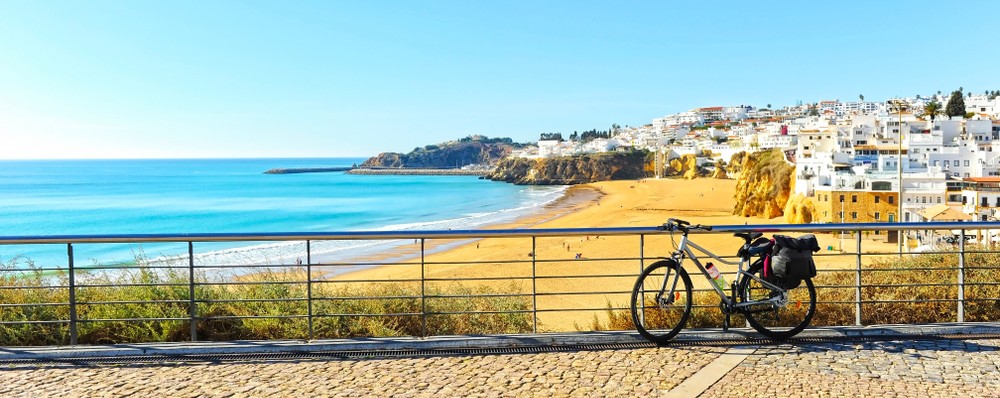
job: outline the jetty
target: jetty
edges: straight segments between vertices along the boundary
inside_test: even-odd
[[[264,174],[288,174],[311,173],[338,172],[343,172],[348,171],[353,169],[353,167],[331,167],[327,168],[278,168],[270,169],[264,172]]]

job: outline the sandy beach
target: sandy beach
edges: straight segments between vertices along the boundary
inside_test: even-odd
[[[589,329],[593,317],[603,318],[605,306],[627,306],[629,292],[642,265],[669,254],[673,249],[668,235],[645,236],[643,256],[646,260],[640,263],[640,238],[636,236],[581,236],[537,238],[533,249],[531,238],[500,238],[465,241],[446,250],[428,255],[424,269],[417,265],[390,265],[370,268],[337,276],[339,280],[374,281],[395,281],[419,279],[422,272],[433,281],[427,283],[428,288],[458,284],[491,286],[504,292],[530,294],[532,289],[532,266],[534,262],[536,279],[534,289],[538,293],[539,329],[547,331]],[[782,224],[784,219],[745,218],[733,215],[735,181],[712,179],[683,180],[677,179],[644,179],[601,182],[575,186],[568,190],[565,198],[542,213],[521,219],[512,224],[496,225],[491,228],[587,228],[657,226],[670,217],[708,225],[758,224]],[[726,233],[692,235],[692,241],[720,255],[734,255],[742,241]],[[853,267],[855,256],[824,256],[816,258],[820,268]],[[821,233],[818,237],[825,254],[838,253],[838,237]],[[865,250],[891,250],[895,245],[866,241]],[[699,275],[691,275],[696,287],[708,285]],[[721,266],[722,272],[735,272],[735,267]],[[450,243],[429,240],[427,246]],[[584,309],[580,311],[555,311],[567,308]],[[419,246],[401,249],[416,252]],[[490,278],[519,278],[515,280],[499,280]],[[692,264],[688,272],[697,272]],[[853,247],[850,238],[845,245]]]

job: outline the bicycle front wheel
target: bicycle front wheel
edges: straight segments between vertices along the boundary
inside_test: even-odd
[[[816,304],[816,294],[812,279],[804,279],[797,288],[787,290],[788,300],[780,305],[765,304],[753,305],[745,309],[746,319],[753,328],[768,337],[779,340],[789,338],[801,332],[810,322],[815,312]],[[738,287],[740,301],[744,303],[768,300],[780,295],[780,291],[772,289],[749,277],[743,277]],[[753,275],[762,279],[761,272],[763,268],[763,262],[759,260],[749,267],[748,272]]]
[[[646,268],[640,275],[634,286],[631,299],[631,312],[632,320],[638,332],[648,340],[659,345],[664,344],[676,335],[683,327],[691,313],[692,303],[692,283],[686,271],[673,260],[664,260],[655,262]]]

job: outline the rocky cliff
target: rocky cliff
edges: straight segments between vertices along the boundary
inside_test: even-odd
[[[812,222],[816,217],[816,209],[815,204],[812,199],[801,194],[793,194],[788,200],[784,209],[784,216],[786,223],[795,224],[807,224]]]
[[[492,138],[476,135],[453,141],[417,148],[406,154],[391,152],[382,153],[363,162],[359,167],[364,168],[376,168],[380,167],[399,168],[453,168],[476,164],[482,165],[493,166],[521,145],[513,142],[510,138]]]
[[[739,172],[736,186],[734,214],[742,216],[755,216],[767,218],[773,218],[783,215],[789,200],[794,172],[794,166],[786,161],[783,153],[779,150],[766,151],[748,154],[743,152],[733,155],[729,165],[730,172]]]
[[[696,156],[692,154],[686,154],[677,158],[671,159],[666,166],[665,175],[668,177],[679,177],[690,180],[700,176],[705,173],[698,167],[697,163]]]
[[[566,157],[534,159],[516,158],[508,158],[501,161],[487,178],[497,181],[503,181],[523,185],[560,185],[584,183],[599,181],[642,178],[648,176],[650,157],[646,152],[637,151],[625,153],[607,153]]]

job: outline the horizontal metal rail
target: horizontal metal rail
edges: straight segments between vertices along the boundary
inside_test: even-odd
[[[462,239],[538,237],[593,236],[630,236],[664,234],[669,233],[657,227],[618,227],[612,228],[505,229],[489,230],[438,230],[324,232],[220,233],[160,234],[49,235],[45,236],[0,236],[0,244],[57,244],[80,243],[134,243],[157,242],[233,242],[331,240]],[[1000,222],[969,222],[840,223],[820,224],[714,225],[712,231],[692,231],[692,233],[771,232],[816,232],[891,231],[962,229],[969,230],[1000,229]]]
[[[80,332],[92,332],[109,323],[184,323],[192,341],[220,338],[210,334],[214,326],[224,331],[257,325],[264,329],[290,325],[281,338],[311,339],[344,335],[427,335],[439,332],[472,334],[566,330],[556,323],[572,314],[574,328],[587,327],[593,321],[612,328],[629,328],[628,322],[612,324],[612,319],[628,319],[628,300],[634,280],[645,266],[670,254],[670,247],[649,248],[652,238],[670,234],[656,227],[601,228],[293,233],[0,236],[0,258],[11,259],[20,245],[66,245],[66,265],[25,268],[0,265],[0,329],[64,326],[67,344],[78,344]],[[852,232],[851,237],[840,236],[841,243],[850,242],[858,249],[816,253],[818,263],[846,257],[853,266],[820,269],[815,284],[822,306],[852,307],[853,319],[838,321],[846,325],[885,322],[885,306],[901,306],[902,311],[925,316],[922,305],[949,305],[940,322],[995,317],[1000,310],[1000,264],[1000,254],[990,246],[970,246],[961,238],[957,245],[916,253],[862,251],[863,233],[874,231],[959,231],[959,235],[977,235],[977,230],[1000,230],[998,222],[935,222],[913,223],[722,225],[713,227],[712,234],[741,232],[818,233]],[[126,263],[82,265],[74,253],[74,244],[134,244],[183,241],[189,249],[168,258],[177,264],[144,260]],[[255,243],[305,241],[297,264],[282,264],[272,261],[245,264],[199,257],[198,244],[213,242]],[[435,261],[428,256],[434,241],[466,243],[494,238],[525,238],[523,249],[491,259]],[[579,258],[545,256],[537,251],[549,244],[540,238],[596,237],[606,238],[637,237],[637,246],[624,245],[612,256]],[[332,258],[319,262],[312,242],[331,240],[415,241],[420,244],[381,258]],[[415,270],[395,276],[361,277],[336,274],[342,270],[372,269],[385,266]],[[489,266],[490,274],[472,275],[441,271],[472,266]],[[714,290],[700,284],[699,274],[690,268],[696,296],[712,297]],[[717,315],[718,297],[693,304],[700,311]],[[945,259],[937,263],[905,264],[908,260],[928,256]],[[738,244],[717,257],[730,260]],[[597,288],[581,288],[586,280],[598,280]],[[145,308],[147,312],[128,312],[131,307]],[[723,273],[732,282],[734,269]],[[0,345],[12,345],[17,341],[0,341]]]

